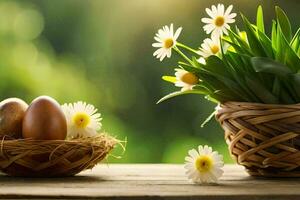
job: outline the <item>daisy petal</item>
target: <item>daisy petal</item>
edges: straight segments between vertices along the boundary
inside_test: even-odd
[[[210,17],[213,18],[215,17],[215,15],[211,9],[207,8],[205,10]]]
[[[160,43],[153,43],[152,46],[155,47],[162,47],[162,44]]]
[[[172,48],[176,45],[176,41],[180,34],[182,30],[182,28],[181,27],[176,30],[174,34],[174,28],[173,24],[170,24],[170,26],[164,26],[160,29],[159,29],[154,38],[157,42],[152,44],[153,47],[158,48],[153,54],[153,55],[161,61],[166,57],[170,58],[172,53]]]
[[[223,171],[222,168],[224,164],[223,162],[223,158],[222,156],[218,154],[218,152],[212,150],[212,148],[206,145],[204,146],[199,145],[197,150],[193,149],[188,151],[188,156],[184,159],[188,162],[184,165],[185,173],[189,179],[196,183],[213,183],[217,182],[219,178],[223,175]]]
[[[67,122],[67,137],[68,139],[80,137],[92,137],[96,136],[97,132],[101,127],[102,126],[101,122],[100,113],[97,113],[97,109],[92,105],[85,102],[83,102],[79,101],[72,104],[66,104],[62,105],[62,109],[65,114]]]
[[[222,16],[224,16],[224,5],[222,4],[218,4],[218,14]]]
[[[213,19],[209,18],[203,18],[200,20],[204,23],[213,23]]]
[[[210,18],[202,18],[201,21],[206,24],[203,28],[206,33],[209,34],[220,37],[224,34],[228,34],[227,30],[229,25],[227,24],[233,23],[235,22],[234,18],[236,17],[236,13],[231,13],[233,7],[231,4],[226,10],[223,4],[218,4],[217,6],[213,5],[212,4],[211,9],[207,8],[206,7],[206,11]],[[227,28],[225,29],[222,28],[225,27]]]
[[[228,18],[234,18],[238,15],[235,13],[230,13],[232,14],[228,15]]]
[[[196,158],[199,156],[198,152],[194,149],[193,149],[188,152],[191,157]]]
[[[233,5],[230,5],[226,10],[224,14],[226,16],[228,16],[231,12],[233,8]]]
[[[178,38],[182,30],[182,27],[179,27],[176,31],[174,35],[174,40],[176,41]]]

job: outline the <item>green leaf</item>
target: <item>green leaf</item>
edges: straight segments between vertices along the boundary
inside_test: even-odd
[[[199,77],[202,81],[201,83],[207,88],[209,89],[209,96],[220,101],[221,102],[225,102],[223,101],[229,98],[225,97],[223,93],[222,94],[216,94],[216,91],[227,91],[225,92],[224,92],[226,95],[231,97],[231,99],[240,99],[244,101],[247,101],[246,95],[243,95],[235,90],[236,89],[233,89],[229,86],[223,82],[222,78],[221,77],[221,81],[219,76],[215,75],[203,70],[199,75]],[[230,78],[229,81],[231,81]]]
[[[257,32],[258,36],[263,48],[264,48],[264,50],[266,53],[268,57],[273,58],[274,58],[274,54],[272,46],[272,42],[265,33],[264,33],[259,30],[257,30]]]
[[[286,14],[285,13],[280,7],[276,6],[275,8],[277,19],[278,24],[281,26],[282,32],[288,42],[292,39],[292,31],[290,22]]]
[[[217,104],[221,101],[216,100],[216,99],[209,95],[207,95],[203,98],[207,99],[207,100]]]
[[[210,74],[213,76],[223,84],[224,85],[219,85],[219,88],[226,87],[233,93],[240,98],[245,100],[245,101],[249,100],[248,97],[247,93],[246,95],[245,93],[239,85],[238,83],[237,83],[229,77],[224,76],[217,74]],[[221,88],[220,90],[222,91]]]
[[[273,83],[272,93],[276,96],[279,96],[280,94],[281,89],[280,80],[276,77]]]
[[[297,102],[299,102],[300,98],[300,89],[299,91],[300,85],[300,74],[296,73],[298,74],[293,74],[289,75],[290,79],[292,83],[293,87],[294,90],[292,90],[296,92],[295,93],[297,96],[298,97]]]
[[[263,33],[265,33],[264,25],[263,10],[261,4],[259,7],[258,5],[257,13],[257,17],[256,22],[258,30],[262,32]]]
[[[300,59],[296,53],[292,48],[284,36],[281,30],[281,26],[279,24],[278,27],[277,35],[278,41],[278,47],[277,54],[278,52],[279,56],[277,56],[278,60],[285,64],[291,69],[295,72],[297,72],[300,68]]]
[[[180,68],[184,69],[184,70],[192,73],[197,75],[200,71],[200,68],[196,68],[188,64],[183,64],[182,62],[178,62]]]
[[[282,31],[279,24],[277,24],[276,27],[277,28],[276,35],[276,50],[275,59],[280,62],[285,63],[285,56],[284,41],[283,43],[284,38],[281,36],[283,36]]]
[[[276,21],[272,20],[272,30],[271,35],[272,47],[273,49],[277,50],[277,25]]]
[[[211,73],[218,74],[223,76],[230,77],[230,75],[227,71],[226,67],[223,61],[218,57],[213,55],[213,56],[208,57],[206,60],[206,65],[203,66],[204,69],[211,72]]]
[[[295,103],[294,99],[296,99],[298,94],[299,90],[294,91],[296,87],[300,82],[298,84],[298,82],[294,80],[294,75],[291,69],[281,63],[275,61],[269,58],[264,58],[254,57],[256,58],[251,58],[251,61],[254,68],[257,72],[261,72],[273,74],[276,76],[273,82],[272,92],[276,97],[278,99],[283,103]],[[288,83],[291,82],[291,84]]]
[[[241,58],[241,54],[233,52],[227,52],[226,55],[223,56],[226,57],[228,63],[230,63],[232,70],[233,70],[238,73],[241,72],[243,72],[247,70],[248,69],[244,69],[244,67],[245,67],[242,59]],[[235,66],[240,66],[238,67],[233,67]]]
[[[245,76],[248,76],[249,73],[253,73],[255,72],[252,67],[251,64],[252,63],[249,63],[245,65],[243,59],[241,59],[239,54],[234,53],[230,53],[226,55],[227,61],[228,59],[228,63],[231,67],[229,68],[232,69],[230,72],[232,75],[234,79],[238,84],[243,92],[247,98],[248,99],[252,101],[258,101],[257,97],[253,94],[251,90],[250,90],[245,82]],[[249,68],[248,66],[250,66],[250,70]],[[243,76],[240,75],[243,74]]]
[[[174,92],[167,95],[160,99],[157,103],[158,104],[166,100],[177,96],[189,94],[200,94],[202,95],[207,93],[206,91],[197,89],[197,90],[180,91]]]
[[[279,103],[279,102],[278,98],[273,95],[269,90],[265,88],[263,84],[262,84],[258,81],[253,78],[252,80],[250,77],[246,77],[246,81],[249,87],[256,96],[260,99],[262,103],[271,104],[275,104]]]
[[[168,82],[175,83],[177,81],[176,77],[172,76],[163,76],[162,79]]]
[[[298,52],[300,44],[300,28],[299,28],[293,38],[291,42],[290,43],[291,46],[294,51],[298,54]]]
[[[267,73],[274,74],[278,76],[286,76],[293,73],[288,67],[284,65],[269,58],[261,57],[254,57],[250,59],[253,67],[256,72],[262,72]]]
[[[284,83],[280,86],[282,87],[280,91],[280,99],[282,103],[287,104],[294,104],[297,102],[295,101],[294,101],[293,97],[290,95],[288,89],[286,88]],[[288,87],[290,87],[289,85]]]
[[[240,46],[241,52],[241,53],[245,53],[251,55],[252,55],[252,53],[249,45],[241,36],[229,29],[228,32],[229,30],[229,36],[232,42],[233,43]]]
[[[229,89],[222,89],[224,90],[219,90],[215,91],[211,94],[209,94],[213,97],[218,97],[217,99],[219,99],[219,97],[222,97],[221,99],[223,100],[220,102],[224,102],[229,101],[235,99],[236,99],[236,97],[235,97],[231,95],[230,96],[230,91],[227,90]],[[239,99],[243,100],[243,98],[237,98]]]
[[[225,39],[222,40],[232,46],[237,53],[242,54],[253,54],[249,51],[246,51],[246,49],[240,46],[240,45],[233,42],[229,41]]]
[[[178,65],[187,66],[192,66],[190,64],[180,61],[179,60]]]
[[[256,56],[260,56],[264,57],[266,56],[266,52],[265,54],[263,47],[260,42],[252,25],[245,16],[242,15],[242,17],[244,24],[245,30],[247,34],[248,40],[251,50]]]

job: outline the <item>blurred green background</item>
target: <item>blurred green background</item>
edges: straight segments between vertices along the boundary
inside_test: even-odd
[[[179,89],[173,85],[162,81],[160,76],[174,73],[172,66],[176,65],[176,59],[167,59],[161,63],[151,55],[154,50],[151,46],[155,32],[164,25],[174,23],[175,27],[182,26],[183,30],[179,40],[184,43],[197,48],[206,36],[202,28],[201,18],[206,16],[205,8],[217,3],[223,3],[227,6],[233,3],[235,12],[242,12],[253,21],[259,4],[263,5],[268,28],[274,15],[274,6],[279,5],[286,11],[292,22],[295,29],[299,24],[298,18],[300,5],[298,0],[265,1],[248,0],[208,1],[202,0],[100,0],[0,0],[0,93],[1,99],[13,96],[21,98],[29,102],[38,95],[51,95],[62,103],[83,100],[96,105],[102,113],[104,130],[121,139],[127,138],[128,142],[126,152],[121,159],[108,158],[110,162],[135,162],[139,163],[150,162],[156,163],[163,162],[182,163],[188,150],[200,144],[206,144],[210,145],[223,154],[226,162],[232,162],[227,150],[227,146],[223,138],[223,131],[213,119],[202,129],[200,125],[216,106],[206,100],[201,96],[182,96],[156,106],[156,101],[166,94]],[[113,154],[120,155],[120,148]],[[236,20],[241,21],[239,16]]]

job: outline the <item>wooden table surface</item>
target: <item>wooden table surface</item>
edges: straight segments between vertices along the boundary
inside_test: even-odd
[[[28,199],[32,198],[37,199],[113,199],[166,199],[175,200],[194,199],[208,200],[217,199],[250,200],[270,199],[274,200],[283,199],[300,199],[300,179],[255,179],[249,176],[245,173],[243,168],[236,165],[225,165],[225,172],[218,185],[197,185],[189,182],[184,174],[183,165],[163,164],[100,164],[92,170],[86,171],[74,177],[64,178],[41,179],[35,178],[16,178],[0,175],[0,198],[5,199]]]

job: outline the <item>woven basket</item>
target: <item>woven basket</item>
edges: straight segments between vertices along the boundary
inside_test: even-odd
[[[288,105],[277,105],[253,103],[227,102],[218,106],[216,117],[225,131],[225,137],[226,141],[229,146],[229,150],[231,154],[239,164],[245,166],[249,174],[254,176],[277,177],[300,177],[300,104]]]
[[[18,139],[10,140],[2,139],[0,148],[0,171],[8,175],[14,176],[33,177],[55,177],[72,176],[86,169],[90,169],[106,157],[107,155],[113,148],[118,141],[111,137],[103,134],[96,137],[91,138],[67,140],[40,140],[42,141],[27,139]]]

